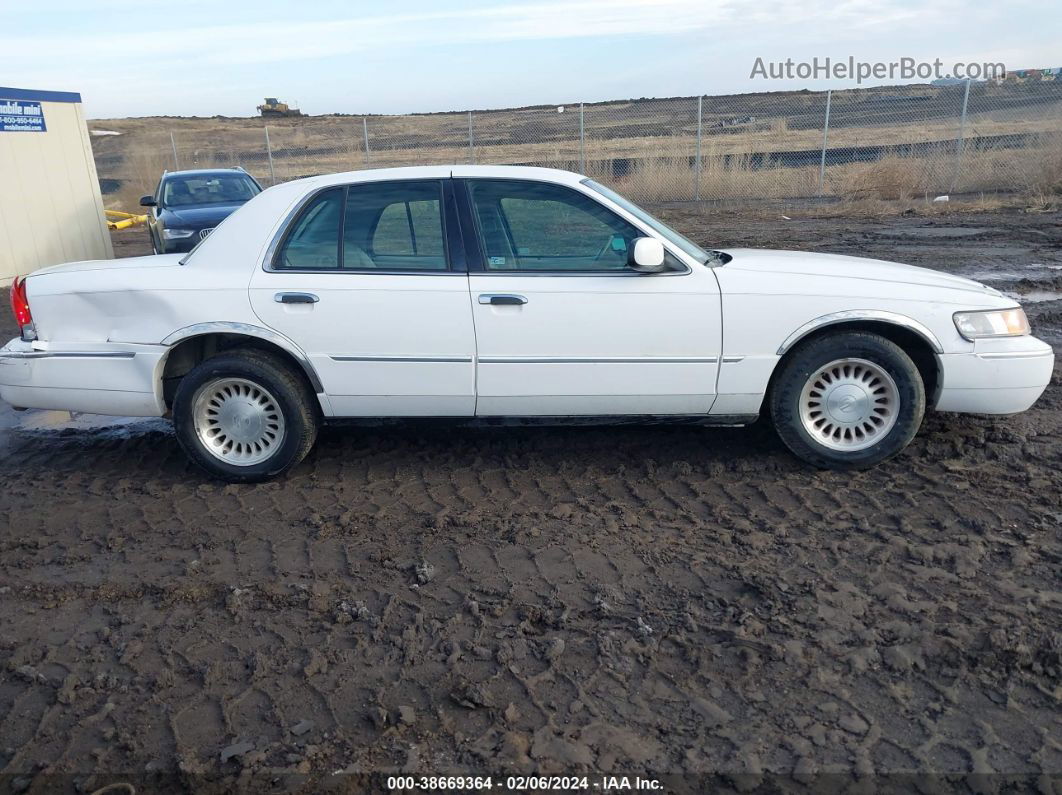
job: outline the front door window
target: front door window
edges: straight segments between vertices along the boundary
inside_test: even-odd
[[[611,272],[628,270],[628,252],[634,239],[643,235],[637,228],[588,196],[561,185],[526,181],[498,180],[471,180],[467,183],[485,251],[487,271]]]

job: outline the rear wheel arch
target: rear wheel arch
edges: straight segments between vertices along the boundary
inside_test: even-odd
[[[317,373],[303,352],[289,340],[281,335],[266,329],[245,324],[201,324],[201,327],[189,327],[171,335],[162,342],[171,347],[159,363],[155,379],[156,387],[167,408],[172,408],[173,399],[182,377],[205,360],[236,349],[258,350],[273,355],[301,377],[311,394],[320,394],[324,391]]]

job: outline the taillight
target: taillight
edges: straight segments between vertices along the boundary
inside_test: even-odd
[[[10,293],[12,310],[18,327],[25,335],[26,327],[32,327],[32,317],[26,293],[26,280],[16,277],[12,284]]]

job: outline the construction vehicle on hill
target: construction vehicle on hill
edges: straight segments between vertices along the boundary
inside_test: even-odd
[[[302,116],[301,110],[291,107],[286,103],[281,102],[275,97],[266,97],[263,104],[257,106],[257,109],[262,117],[268,118],[287,117],[297,117]]]

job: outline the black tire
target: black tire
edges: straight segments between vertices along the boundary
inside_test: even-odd
[[[862,332],[836,332],[816,338],[798,347],[783,361],[773,383],[770,396],[770,411],[777,433],[784,443],[795,455],[820,468],[840,470],[865,469],[893,457],[905,448],[917,433],[924,415],[926,402],[924,385],[916,365],[898,345],[877,334]],[[808,432],[802,419],[801,408],[804,388],[811,378],[832,362],[846,359],[864,360],[884,370],[892,379],[898,400],[893,426],[870,446],[857,450],[839,450],[831,448]],[[875,431],[870,431],[863,443],[869,441]]]
[[[312,448],[317,435],[318,423],[316,399],[302,378],[280,358],[266,352],[250,349],[236,349],[205,360],[181,379],[173,401],[173,419],[177,438],[182,448],[192,461],[212,476],[233,483],[259,482],[278,476],[300,462]],[[284,419],[282,438],[276,443],[274,452],[265,460],[247,465],[236,465],[223,461],[208,450],[197,433],[194,414],[196,401],[202,389],[216,380],[226,378],[243,379],[262,388],[272,396]]]

